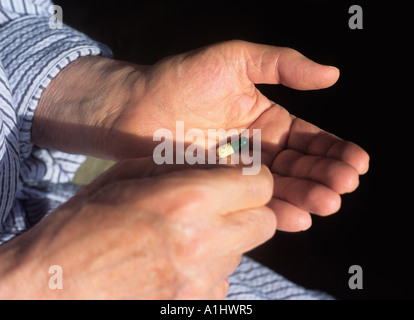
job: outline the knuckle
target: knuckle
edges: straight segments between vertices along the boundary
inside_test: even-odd
[[[200,276],[202,277],[197,277],[192,279],[185,284],[180,291],[177,298],[180,299],[205,299],[211,289],[211,285],[210,280],[206,277]]]
[[[168,218],[177,223],[185,222],[186,224],[188,221],[195,220],[195,216],[199,217],[204,210],[206,205],[209,201],[208,196],[206,191],[203,187],[196,185],[189,185],[185,186],[181,186],[172,192],[170,196],[170,202],[168,206],[166,214]]]
[[[208,255],[205,236],[205,231],[198,227],[193,225],[185,225],[181,224],[178,228],[179,238],[173,243],[173,250],[174,256],[177,260],[186,265],[197,265],[202,262]]]

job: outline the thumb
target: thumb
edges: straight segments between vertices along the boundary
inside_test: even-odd
[[[262,83],[271,84],[282,84],[293,89],[304,90],[310,90],[326,88],[331,86],[339,79],[339,71],[336,67],[321,65],[309,59],[294,49],[283,47],[279,47],[243,42],[241,44],[245,59],[247,75],[252,82],[258,84]]]

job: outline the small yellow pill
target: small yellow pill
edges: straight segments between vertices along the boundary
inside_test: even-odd
[[[227,143],[227,144],[222,146],[217,149],[217,154],[219,158],[225,158],[234,153],[234,151],[231,145],[231,143]]]
[[[245,137],[242,137],[238,139],[238,143],[235,145],[234,146],[230,143],[228,143],[222,146],[217,149],[217,154],[220,159],[223,158],[225,158],[236,152],[241,149],[241,147],[247,143],[248,141],[249,140]]]

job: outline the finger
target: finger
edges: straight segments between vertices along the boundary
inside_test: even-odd
[[[82,188],[78,195],[86,196],[96,191],[97,189],[102,188],[114,182],[124,180],[139,179],[156,176],[176,171],[181,171],[189,168],[194,169],[202,168],[205,169],[216,168],[221,165],[195,164],[193,165],[185,164],[159,165],[155,163],[152,157],[143,157],[145,158],[128,159],[117,162],[110,168],[98,177],[88,185]]]
[[[273,198],[267,206],[274,211],[277,221],[277,230],[289,232],[296,232],[306,230],[312,225],[312,221],[309,212],[298,207],[286,201],[277,198]]]
[[[263,207],[230,213],[221,217],[221,227],[216,228],[214,234],[221,239],[222,248],[231,248],[230,253],[241,254],[247,252],[269,240],[275,233],[277,224],[274,212],[269,207]]]
[[[299,118],[295,118],[291,130],[287,143],[287,147],[291,148],[306,154],[328,157],[346,162],[357,170],[359,174],[363,174],[367,172],[369,167],[369,154],[360,147],[354,143],[342,140],[334,135],[322,130],[316,126]]]
[[[256,175],[243,175],[242,168],[227,167],[217,168],[209,170],[192,170],[185,180],[189,182],[189,178],[194,181],[194,185],[189,185],[192,194],[196,194],[197,190],[203,193],[203,197],[204,201],[200,202],[204,209],[213,213],[224,214],[264,206],[271,199],[273,192],[273,177],[268,167],[261,165],[260,172]],[[178,171],[171,174],[178,178],[183,177]],[[175,183],[177,187],[180,183]]]
[[[341,205],[341,198],[338,193],[327,187],[319,183],[313,181],[291,177],[286,177],[275,174],[274,177],[275,184],[274,191],[274,197],[288,202],[305,211],[324,216],[337,212]]]
[[[272,166],[272,172],[285,176],[293,177],[315,181],[323,184],[340,194],[351,192],[355,190],[359,183],[359,176],[355,168],[341,161],[317,156],[306,155],[294,150],[289,149],[278,154]]]
[[[261,153],[262,151],[261,159],[262,163],[270,167],[276,155],[282,151],[287,141],[287,133],[290,130],[292,119],[288,111],[279,105],[269,101],[270,107],[260,115],[260,116],[251,126],[251,128],[260,128],[261,132]]]
[[[128,193],[124,193],[125,197],[129,197],[133,194],[140,194],[136,201],[143,208],[153,209],[154,202],[162,212],[168,212],[170,217],[182,217],[186,214],[189,218],[201,213],[205,214],[224,215],[228,213],[264,206],[271,199],[273,192],[273,177],[269,169],[262,165],[257,175],[243,175],[242,168],[238,168],[227,166],[205,170],[201,169],[195,170],[191,169],[171,172],[159,176],[135,180],[123,181],[122,187],[129,189]]]
[[[159,165],[154,162],[153,157],[143,157],[145,158],[128,159],[120,161],[115,164],[107,171],[100,177],[102,183],[104,181],[102,178],[109,181],[115,181],[131,179],[138,179],[147,177],[158,176],[166,173],[188,169],[197,169],[201,168],[205,169],[209,168],[213,168],[213,166],[208,164],[197,164],[190,165],[186,163],[180,164]],[[215,169],[218,166],[214,166]]]
[[[280,84],[296,89],[303,90],[322,89],[333,85],[339,79],[339,70],[334,67],[319,64],[307,58],[297,51],[291,48],[279,47],[257,44],[247,42],[243,42],[240,44],[244,50],[247,75],[253,83]]]

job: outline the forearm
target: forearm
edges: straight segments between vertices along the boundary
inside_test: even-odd
[[[70,153],[85,154],[112,159],[116,158],[112,153],[111,136],[115,134],[112,129],[121,108],[128,104],[140,90],[139,82],[142,75],[140,68],[133,64],[109,59],[97,56],[82,57],[71,63],[57,75],[43,92],[33,119],[32,134],[32,142],[39,146],[58,150]]]

